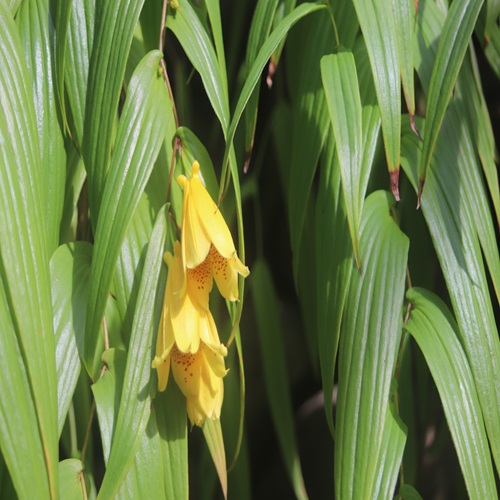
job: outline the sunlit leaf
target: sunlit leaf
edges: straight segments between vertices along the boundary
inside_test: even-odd
[[[353,270],[341,332],[338,369],[338,389],[335,443],[335,490],[338,498],[372,498],[376,491],[393,491],[396,477],[379,468],[378,462],[374,457],[383,458],[381,448],[384,444],[386,414],[389,410],[389,399],[392,379],[401,332],[401,318],[409,241],[396,225],[389,212],[394,203],[392,196],[383,191],[376,191],[365,200],[362,217],[360,240],[362,271]],[[389,460],[385,465],[390,471],[394,471],[393,461]],[[378,481],[381,476],[388,482],[383,485]]]
[[[97,336],[102,319],[116,262],[126,229],[144,189],[165,136],[165,131],[168,115],[163,111],[167,109],[169,98],[162,75],[158,71],[158,65],[161,53],[152,50],[142,61],[131,80],[127,97],[118,130],[115,148],[105,189],[103,194],[101,215],[95,231],[95,243],[91,274],[91,288],[87,313],[85,344],[85,361],[89,374],[96,352]]]

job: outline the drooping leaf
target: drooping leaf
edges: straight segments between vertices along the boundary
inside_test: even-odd
[[[162,76],[158,71],[158,64],[162,53],[152,50],[142,61],[131,80],[127,97],[118,130],[115,148],[105,189],[103,193],[100,218],[95,231],[95,242],[91,274],[91,288],[87,313],[85,344],[85,364],[90,374],[96,352],[97,338],[104,311],[115,266],[126,229],[144,189],[165,136],[165,130],[168,116],[164,111],[168,107],[169,98]]]
[[[500,415],[496,409],[500,406],[500,388],[490,382],[500,376],[500,345],[484,268],[483,259],[474,220],[476,216],[475,204],[482,203],[480,198],[485,196],[484,187],[470,185],[471,170],[478,168],[477,160],[463,144],[462,139],[466,129],[460,126],[452,105],[443,122],[433,160],[433,167],[429,171],[426,183],[426,195],[422,199],[422,208],[444,276],[459,329],[460,338],[468,357],[480,400],[492,453],[498,470],[500,462]],[[408,129],[403,129],[402,165],[415,190],[418,190],[418,168],[421,152],[421,143],[413,138]],[[467,193],[476,192],[480,199],[471,199]],[[425,125],[421,122],[419,130]]]
[[[342,194],[340,168],[338,164],[338,157],[335,152],[335,144],[333,139],[327,142],[323,158],[320,164],[320,177],[316,207],[316,252],[317,296],[318,348],[326,416],[333,437],[334,431],[332,409],[332,398],[334,386],[334,377],[341,323],[352,270],[352,247]]]
[[[362,112],[356,68],[352,52],[340,49],[338,53],[325,56],[321,59],[321,69],[322,79],[331,120],[342,179],[342,187],[348,223],[355,257],[358,267],[361,267],[359,251],[359,228],[364,196],[361,190],[362,128]]]
[[[391,188],[395,198],[399,201],[399,169],[401,118],[400,71],[397,50],[397,40],[393,16],[387,3],[382,0],[353,0],[365,41],[370,61],[380,110],[383,136],[387,162],[391,181]]]
[[[267,264],[260,259],[252,266],[251,283],[252,297],[257,321],[266,390],[275,428],[281,448],[282,457],[284,461],[297,498],[306,498],[307,496],[302,475],[293,420],[293,416],[287,378],[286,365],[284,357],[284,350],[280,320],[278,314],[278,303],[275,290]]]
[[[92,246],[85,242],[77,242],[72,244],[60,246],[52,257],[50,263],[52,300],[54,316],[54,328],[56,347],[56,360],[58,399],[58,427],[60,436],[75,389],[81,366],[80,358],[83,354],[83,344],[85,324],[85,314],[89,291],[90,265],[92,250]]]
[[[457,0],[451,4],[440,38],[436,58],[432,72],[427,100],[426,128],[427,132],[424,138],[421,162],[419,166],[419,204],[422,193],[423,185],[425,181],[434,151],[439,133],[452,92],[480,10],[483,0]]]
[[[378,459],[383,460],[381,447],[387,445],[384,441],[386,414],[389,410],[389,399],[392,379],[401,332],[401,313],[403,302],[409,241],[396,225],[389,212],[394,203],[392,196],[382,190],[371,194],[365,201],[362,217],[360,239],[362,270],[353,269],[342,326],[339,350],[335,453],[335,490],[338,498],[372,498],[376,491],[393,491],[396,478],[390,471],[394,471],[394,461],[396,454],[380,468]],[[380,477],[387,483],[380,484]]]
[[[43,454],[42,441],[38,426],[35,405],[31,395],[27,372],[18,344],[2,280],[0,277],[0,326],[2,333],[0,337],[0,361],[4,373],[0,380],[0,389],[2,396],[0,400],[0,445],[1,451],[17,494],[21,498],[28,498],[36,496],[50,499],[50,488],[47,472],[47,465]],[[30,472],[30,480],[26,482],[25,471],[27,467]]]
[[[167,232],[166,210],[160,210],[149,243],[136,305],[124,379],[124,390],[121,395],[120,406],[117,414],[111,449],[100,493],[104,497],[113,497],[117,492],[131,465],[150,417],[151,396],[153,385],[156,381],[152,376],[151,362],[154,353],[152,352],[154,327],[158,324],[162,305],[166,271],[163,264],[163,255],[166,250]]]
[[[40,159],[42,174],[42,200],[47,236],[48,253],[50,257],[59,244],[59,230],[64,200],[64,191],[66,172],[66,156],[56,106],[57,98],[55,84],[53,77],[54,71],[54,65],[52,47],[53,42],[52,37],[53,31],[49,0],[42,0],[34,2],[27,1],[22,3],[17,15],[17,19],[24,54],[29,72],[34,105],[40,150]]]
[[[72,0],[72,8],[68,30],[67,45],[65,52],[66,60],[64,65],[65,75],[65,82],[64,87],[69,106],[67,119],[68,118],[72,139],[80,150],[82,146],[85,115],[87,88],[90,62],[94,39],[95,0]]]
[[[49,478],[49,489],[46,494],[56,498],[58,489],[57,478],[57,410],[56,377],[49,272],[49,262],[45,214],[43,209],[45,198],[35,111],[28,72],[18,31],[7,5],[3,1],[0,5],[0,67],[4,69],[0,73],[0,137],[0,241],[0,273],[8,306],[5,312],[15,319],[14,326],[25,363],[41,436],[44,456],[46,460],[44,469]]]
[[[206,419],[203,426],[203,433],[219,478],[224,498],[227,498],[227,476],[226,457],[225,453],[224,442],[220,420]]]
[[[96,229],[113,143],[113,134],[127,58],[134,32],[144,0],[112,0],[104,2],[96,2],[95,21],[95,29],[89,66],[87,100],[86,99],[83,145],[82,151],[88,176],[90,208],[94,231]],[[120,151],[121,147],[117,142],[114,149]]]
[[[459,340],[457,325],[441,299],[424,289],[414,288],[407,292],[407,298],[412,305],[410,318],[405,328],[416,340],[424,355],[437,387],[467,487],[469,498],[497,498],[494,472],[479,401],[474,380],[467,357]]]

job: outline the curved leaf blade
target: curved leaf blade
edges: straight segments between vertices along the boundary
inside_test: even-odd
[[[498,471],[500,467],[500,415],[497,410],[500,406],[500,387],[490,381],[500,379],[500,343],[484,268],[476,227],[475,201],[467,194],[472,191],[485,196],[484,187],[469,185],[470,174],[468,170],[478,168],[476,159],[461,142],[466,129],[462,127],[452,105],[444,120],[435,154],[432,161],[434,166],[429,170],[426,183],[426,196],[422,198],[422,208],[444,276],[459,328],[460,338],[467,354],[477,388],[492,451]],[[420,162],[421,144],[409,130],[404,130],[402,144],[402,165],[415,190],[418,189],[418,166]],[[422,130],[423,124],[418,129]]]
[[[287,379],[282,332],[278,311],[278,303],[271,276],[267,265],[263,260],[259,260],[252,266],[251,283],[252,296],[257,321],[263,368],[269,405],[284,461],[297,498],[302,499],[307,497],[302,474],[294,426],[292,408]]]
[[[39,431],[34,402],[31,396],[27,373],[18,344],[14,327],[10,315],[10,311],[1,277],[0,278],[0,327],[1,331],[0,340],[0,362],[4,372],[0,380],[0,389],[2,396],[0,400],[0,447],[18,496],[22,498],[32,498],[37,496],[45,498],[50,498],[49,484],[45,460],[42,447],[42,439]],[[30,470],[30,481],[26,481],[25,469]],[[15,416],[12,409],[16,411]]]
[[[81,367],[81,363],[79,355],[83,355],[83,344],[85,324],[85,313],[88,299],[92,246],[85,242],[76,242],[76,243],[59,247],[51,258],[50,264],[52,301],[53,305],[55,339],[56,345],[56,359],[58,402],[58,422],[59,436],[61,433],[76,386]]]
[[[153,51],[145,56],[137,68],[131,81],[121,120],[119,124],[115,148],[102,200],[101,215],[97,224],[91,274],[91,288],[87,312],[84,357],[87,369],[91,375],[98,338],[98,334],[104,313],[112,278],[125,232],[152,170],[161,145],[165,137],[168,115],[164,112],[170,100],[162,76],[158,74],[158,64],[162,54],[158,51]]]
[[[498,498],[493,467],[479,401],[473,376],[465,353],[457,335],[457,326],[446,306],[438,297],[424,289],[413,288],[407,292],[407,299],[412,305],[411,317],[404,328],[414,337],[423,353],[436,384],[455,446],[470,498]]]
[[[151,394],[156,380],[152,377],[151,362],[154,353],[152,351],[154,325],[158,324],[162,306],[166,271],[163,267],[163,253],[170,248],[166,247],[167,235],[167,218],[166,209],[159,212],[149,243],[136,304],[129,349],[123,383],[124,387],[121,397],[107,468],[99,494],[105,498],[111,498],[116,494],[132,463],[150,418]]]
[[[381,118],[383,136],[387,162],[391,181],[391,188],[396,200],[399,200],[399,167],[401,122],[400,71],[396,43],[396,34],[392,12],[387,13],[388,5],[384,0],[353,0],[356,11],[366,44],[372,70]]]
[[[354,254],[358,268],[361,268],[359,244],[359,236],[360,218],[364,199],[360,184],[361,178],[362,142],[362,112],[356,68],[352,52],[340,49],[338,53],[325,56],[321,59],[321,74],[335,139],[336,147],[342,178],[342,187],[347,216]]]
[[[221,124],[225,136],[229,121],[229,98],[227,92],[227,83],[220,67],[216,52],[205,28],[188,0],[178,0],[179,7],[173,11],[173,14],[168,16],[166,25],[175,35],[181,44],[189,59],[200,76],[211,104]]]
[[[66,155],[56,107],[57,98],[55,84],[53,79],[54,65],[52,49],[52,26],[49,0],[42,0],[35,2],[22,2],[17,15],[17,20],[31,82],[38,134],[43,184],[43,207],[46,226],[48,251],[51,256],[59,244],[59,230],[62,216],[66,170]]]
[[[384,462],[384,477],[387,483],[381,485],[378,477],[382,473],[378,460],[385,460],[382,451],[386,414],[389,410],[389,396],[401,331],[401,319],[409,242],[390,216],[389,212],[394,203],[394,198],[386,191],[376,191],[365,200],[362,216],[360,242],[362,271],[353,270],[342,327],[339,354],[339,379],[337,405],[335,452],[335,489],[337,498],[372,498],[375,491],[393,491],[396,478],[388,472],[394,470],[393,461]]]
[[[134,30],[137,24],[144,0],[111,0],[104,2],[96,2],[95,21],[95,29],[91,59],[90,60],[82,151],[88,176],[90,206],[94,229],[96,229],[111,154],[113,129],[115,124],[122,84],[125,72],[127,57],[132,41]],[[115,149],[121,146],[116,144]]]
[[[0,162],[0,275],[4,285],[11,317],[16,319],[14,325],[27,365],[28,376],[35,405],[50,486],[50,495],[56,498],[58,489],[57,480],[57,406],[55,362],[46,229],[43,207],[44,195],[35,113],[32,94],[26,77],[29,73],[25,63],[22,46],[15,23],[6,5],[3,1],[0,5],[0,66],[3,70],[0,75]]]
[[[444,24],[431,77],[427,105],[426,128],[427,132],[424,137],[421,161],[419,167],[419,190],[418,194],[419,204],[423,188],[434,151],[439,133],[449,101],[479,13],[484,0],[457,0],[452,3]]]

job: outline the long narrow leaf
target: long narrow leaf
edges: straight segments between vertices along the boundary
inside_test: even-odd
[[[161,273],[163,265],[163,255],[166,250],[165,243],[167,239],[166,210],[160,210],[149,244],[136,305],[128,356],[124,379],[124,390],[121,397],[120,406],[116,419],[116,425],[106,472],[99,494],[105,498],[112,497],[116,494],[132,463],[135,454],[140,444],[150,416],[151,394],[155,380],[152,376],[151,366],[154,325],[158,323],[163,300],[163,290],[165,279],[160,282],[160,277],[165,278],[165,272]]]
[[[112,0],[104,2],[96,2],[95,31],[89,69],[87,98],[85,113],[83,153],[88,176],[90,207],[94,230],[96,229],[113,142],[112,138],[127,58],[134,32],[144,0]]]
[[[0,362],[4,373],[0,379],[0,389],[2,396],[0,400],[0,447],[18,496],[22,498],[31,498],[36,496],[40,498],[50,498],[49,482],[42,447],[42,440],[38,426],[34,402],[31,396],[27,373],[19,348],[15,330],[10,317],[10,312],[2,281],[0,278],[0,326],[1,330],[0,341]],[[25,470],[30,470],[30,480],[26,481]]]
[[[288,385],[281,328],[278,312],[278,303],[269,271],[264,261],[258,261],[253,265],[251,278],[252,282],[252,296],[256,314],[266,388],[269,402],[284,461],[297,498],[307,498],[303,480],[294,427],[290,395],[287,389]]]
[[[51,496],[57,497],[57,407],[55,362],[46,229],[43,206],[44,196],[34,105],[21,43],[16,26],[6,5],[3,1],[0,5],[0,67],[4,69],[0,73],[0,186],[0,273],[4,285],[10,312],[15,321],[14,327],[27,364],[27,371],[38,420],[49,479]]]
[[[401,119],[400,72],[396,46],[397,41],[392,12],[388,12],[389,6],[384,0],[353,0],[366,44],[369,56],[381,115],[383,136],[388,167],[390,175],[392,192],[397,200],[399,199],[399,166]]]
[[[54,68],[51,34],[52,30],[51,15],[49,8],[50,4],[49,0],[42,0],[34,2],[25,1],[21,5],[17,17],[24,54],[26,58],[31,84],[37,124],[43,184],[43,208],[46,226],[49,257],[59,244],[59,230],[64,200],[64,196],[66,156],[56,106],[57,99],[55,85],[53,78]]]
[[[158,64],[162,54],[157,51],[151,51],[143,60],[136,70],[130,84],[129,91],[119,126],[115,148],[102,201],[102,210],[95,234],[95,245],[92,264],[92,281],[87,314],[85,344],[85,363],[90,374],[96,350],[99,328],[102,321],[113,273],[127,226],[138,203],[140,196],[144,189],[165,136],[168,115],[164,111],[168,108],[169,98],[162,76],[158,72]]]
[[[335,146],[333,138],[327,144],[323,160],[320,165],[320,177],[316,207],[316,260],[317,288],[318,348],[326,416],[333,437],[334,431],[332,409],[332,398],[334,386],[334,378],[341,323],[352,270],[352,248],[346,214],[342,196],[340,169],[335,151]]]
[[[362,112],[356,68],[352,52],[341,49],[338,53],[323,57],[321,61],[321,74],[335,139],[342,179],[342,187],[354,254],[358,267],[361,267],[359,244],[359,236],[360,218],[364,199],[360,184],[361,178],[362,136]]]
[[[390,216],[389,211],[395,200],[387,192],[377,191],[366,198],[363,210],[360,239],[362,271],[353,270],[343,323],[339,352],[339,375],[335,453],[336,497],[341,498],[372,498],[376,491],[392,491],[395,479],[393,475],[381,471],[374,457],[382,458],[381,447],[386,444],[383,440],[386,415],[388,410],[391,384],[401,332],[401,313],[404,296],[404,288],[409,242]],[[381,485],[378,478],[382,474],[388,484]],[[393,460],[384,465],[390,470],[394,469]]]
[[[500,415],[497,410],[500,406],[500,387],[490,381],[500,379],[500,343],[484,268],[483,260],[474,221],[475,211],[468,196],[463,194],[472,188],[466,181],[468,169],[477,168],[477,160],[460,144],[460,138],[464,132],[451,109],[444,121],[433,161],[435,165],[429,171],[426,183],[426,196],[422,198],[422,208],[440,263],[450,296],[460,333],[460,338],[467,354],[477,388],[492,451],[498,471],[500,467]],[[417,167],[420,163],[421,143],[405,128],[403,135],[402,165],[415,190],[419,189]]]
[[[426,132],[424,138],[421,162],[419,166],[419,188],[418,197],[420,202],[423,187],[442,123],[458,74],[461,65],[475,25],[483,0],[456,0],[451,4],[440,39],[436,58],[431,78],[427,103]]]
[[[414,337],[422,351],[432,374],[438,390],[467,487],[469,497],[473,499],[498,498],[493,467],[479,401],[473,376],[465,353],[457,335],[457,326],[446,306],[437,296],[423,289],[414,288],[408,291],[407,298],[412,305],[411,317],[405,328]]]
[[[85,314],[89,290],[90,266],[92,251],[92,246],[84,242],[79,242],[69,245],[64,245],[58,248],[52,257],[50,262],[52,299],[54,316],[54,327],[56,346],[56,362],[58,389],[58,423],[59,435],[61,433],[77,382],[81,367],[80,357],[83,353],[83,344],[85,324]]]

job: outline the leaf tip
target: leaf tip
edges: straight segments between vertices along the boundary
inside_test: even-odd
[[[417,209],[419,209],[421,204],[421,199],[424,186],[425,182],[425,178],[421,178],[419,182],[419,185],[417,199]]]
[[[391,190],[396,200],[396,201],[400,201],[399,186],[399,168],[395,170],[390,172],[390,176]]]
[[[421,141],[423,141],[423,139],[418,129],[415,122],[415,116],[414,114],[410,114],[410,124],[413,131],[420,140]]]

